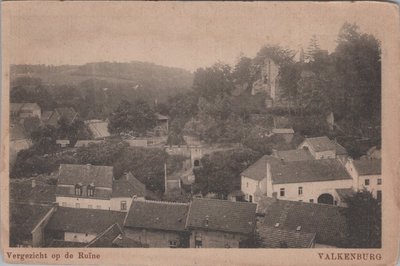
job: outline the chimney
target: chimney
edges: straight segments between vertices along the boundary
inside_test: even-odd
[[[35,188],[36,186],[36,180],[33,179],[32,182],[32,188]]]

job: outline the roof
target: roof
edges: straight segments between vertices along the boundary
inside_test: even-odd
[[[87,123],[87,125],[94,139],[100,139],[105,138],[110,136],[110,134],[108,128],[108,123],[104,121],[97,121],[95,122],[91,122]]]
[[[53,240],[49,245],[48,247],[59,248],[66,248],[64,247],[72,248],[76,247],[74,248],[84,247],[88,244],[87,243],[81,242],[65,241],[61,240]]]
[[[94,144],[99,144],[104,142],[104,140],[78,140],[75,144],[74,148],[75,147],[83,147],[88,146]]]
[[[277,134],[294,134],[294,132],[293,128],[273,128],[272,131],[272,133]]]
[[[41,109],[39,105],[36,103],[11,103],[10,106],[10,111],[13,112],[18,112],[22,110],[36,110]]]
[[[136,178],[130,173],[129,173],[123,178],[118,180],[114,180],[113,182],[112,197],[127,197],[131,198],[135,195],[138,197],[145,197],[146,193],[146,186]]]
[[[27,139],[25,130],[22,125],[18,124],[10,124],[10,140],[16,140]]]
[[[139,247],[143,247],[147,248],[150,246],[147,244],[145,244],[134,240],[130,238],[125,235],[120,235],[122,236],[117,237],[113,242],[114,245],[118,247],[130,248]]]
[[[316,233],[310,233],[302,231],[290,230],[286,230],[278,227],[268,226],[263,224],[258,227],[257,231],[262,240],[262,247],[267,248],[311,248],[313,243],[315,239]]]
[[[266,212],[270,207],[274,202],[275,204],[276,199],[271,197],[261,196],[259,197],[257,204],[257,211],[256,209],[257,214],[265,215]]]
[[[130,209],[126,218],[124,226],[128,227],[161,230],[176,231],[185,231],[185,223],[188,211],[189,205],[184,203],[178,203],[155,201],[133,201],[131,205]]]
[[[58,185],[74,185],[80,183],[84,186],[92,184],[97,187],[101,187],[112,188],[113,174],[113,166],[97,166],[88,164],[88,165],[61,164],[59,170],[59,174]]]
[[[49,205],[32,205],[24,203],[10,203],[10,234],[12,241],[11,245],[15,245],[23,241],[32,241],[32,236],[31,232],[36,226],[46,215],[53,207]]]
[[[48,118],[46,122],[48,124],[56,127],[58,124],[59,119],[62,117],[66,119],[67,123],[72,123],[76,118],[78,114],[77,113],[72,107],[62,107],[60,108],[56,108],[51,114]],[[48,115],[47,113],[46,116]]]
[[[290,122],[288,118],[284,116],[273,116],[273,118],[274,128],[278,128],[280,129],[287,128],[291,128],[291,126]]]
[[[43,121],[47,121],[53,113],[52,111],[43,111],[41,117],[41,118]]]
[[[314,159],[311,154],[308,150],[300,149],[294,149],[296,150],[277,151],[274,152],[273,156],[274,156],[279,159],[282,159],[286,161],[297,161],[314,160]]]
[[[157,120],[168,120],[169,118],[169,117],[162,115],[158,113],[154,114],[156,115]]]
[[[336,146],[337,147],[334,142],[329,139],[328,137],[324,136],[321,137],[307,138],[305,140],[306,143],[307,141],[314,151],[319,152],[331,150],[336,150]]]
[[[348,173],[345,168],[338,160],[334,159],[322,159],[320,160],[292,161],[286,162],[274,162],[270,161],[271,169],[271,176],[273,185],[274,184],[297,183],[306,182],[331,181],[336,180],[342,180],[351,179],[351,177]]]
[[[36,182],[35,188],[32,188],[32,180],[28,180],[24,182],[18,181],[20,182],[10,182],[10,200],[14,202],[36,203],[45,204],[51,204],[56,201],[55,192],[56,194],[56,185],[45,184],[41,182]]]
[[[353,160],[353,164],[359,175],[381,175],[381,159],[369,159],[365,160]]]
[[[187,221],[187,228],[200,228],[210,230],[245,234],[249,234],[254,231],[256,222],[255,218],[256,210],[256,204],[244,202],[233,202],[225,200],[219,200],[203,198],[193,198],[191,203]]]
[[[300,202],[296,201],[277,200],[272,204],[270,205],[265,214],[264,223],[267,226],[275,227],[279,223],[278,228],[286,230],[295,231],[301,225],[300,231],[304,232],[311,233],[316,233],[316,243],[340,247],[343,243],[346,237],[348,228],[346,223],[346,219],[342,212],[344,208],[331,205]]]
[[[62,207],[58,207],[58,208],[51,218],[49,222],[46,227],[47,230],[68,232],[83,233],[99,234],[103,232],[112,225],[116,223],[122,228],[123,223],[126,213],[117,211],[104,210],[96,209],[85,209]]]
[[[241,176],[244,176],[259,181],[266,177],[267,161],[271,160],[269,159],[277,160],[277,159],[273,157],[268,155],[265,155],[262,157],[249,167],[241,173]]]
[[[335,189],[335,190],[339,197],[343,200],[356,193],[355,192],[352,188],[346,188],[344,189]]]
[[[88,244],[87,245],[86,247],[113,247],[113,241],[117,239],[116,238],[122,234],[122,230],[120,226],[116,223],[114,224],[113,224],[100,234]]]
[[[347,151],[343,146],[336,142],[334,142],[334,143],[336,147],[336,155],[346,155],[348,154]]]

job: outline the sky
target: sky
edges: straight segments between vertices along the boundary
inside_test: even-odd
[[[217,3],[203,2],[171,2],[167,3],[159,2],[58,2],[3,2],[3,13],[7,17],[3,27],[4,33],[3,37],[11,64],[80,64],[103,61],[118,62],[141,61],[151,62],[161,65],[184,68],[193,71],[199,67],[209,66],[218,61],[230,64],[234,64],[241,53],[252,58],[264,44],[278,44],[297,51],[302,47],[306,49],[312,35],[316,35],[321,48],[332,52],[335,48],[337,35],[344,22],[357,23],[363,32],[374,34],[379,40],[382,36],[382,11],[388,8],[385,3],[307,3],[249,2],[245,3],[221,2]]]

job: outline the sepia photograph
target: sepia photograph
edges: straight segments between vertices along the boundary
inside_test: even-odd
[[[71,262],[100,263],[103,258],[98,248],[107,248],[108,256],[117,255],[116,249],[138,252],[173,248],[183,253],[183,249],[236,250],[264,252],[315,248],[314,259],[344,263],[382,263],[386,259],[394,259],[398,240],[394,239],[392,257],[383,255],[384,231],[390,237],[398,237],[398,220],[382,215],[385,210],[397,216],[395,172],[382,169],[399,160],[385,155],[384,143],[398,155],[399,134],[390,144],[382,132],[393,126],[394,134],[399,133],[398,121],[383,125],[383,119],[399,118],[398,109],[384,115],[385,94],[390,99],[392,86],[383,82],[386,68],[383,58],[399,56],[386,47],[391,43],[398,49],[398,40],[390,38],[390,30],[399,30],[398,24],[389,27],[387,22],[397,20],[395,4],[326,3],[196,2],[56,2],[14,3],[2,3],[5,15],[2,22],[3,46],[6,56],[3,60],[2,134],[2,185],[2,231],[7,236],[3,242],[3,258],[10,262],[65,263],[70,255]],[[388,19],[378,23],[378,14],[388,14]],[[215,265],[229,264],[227,260],[218,260]],[[248,260],[237,264],[254,265]],[[260,265],[272,264],[263,259]]]

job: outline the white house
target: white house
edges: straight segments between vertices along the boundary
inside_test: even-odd
[[[349,160],[346,164],[346,168],[349,173],[353,179],[353,186],[356,190],[360,190],[365,189],[371,192],[373,196],[379,200],[383,199],[382,198],[382,187],[381,164],[381,159],[367,159],[363,160]]]
[[[145,186],[130,174],[129,174],[118,180],[113,180],[113,167],[109,166],[79,165],[65,164],[61,164],[59,170],[59,175],[56,193],[56,202],[63,207],[76,208],[93,209],[112,210],[116,211],[127,212],[133,199],[144,199],[145,195]]]
[[[337,158],[344,164],[347,159],[347,152],[344,147],[335,141],[330,140],[327,136],[321,136],[323,137],[306,138],[298,147],[298,149],[305,149],[309,150],[312,156],[316,159],[332,159]]]
[[[264,156],[241,174],[241,189],[245,196],[245,200],[257,203],[261,196],[274,197],[285,200],[310,202],[314,203],[337,204],[339,200],[336,189],[343,189],[352,188],[353,184],[353,179],[347,172],[344,166],[336,159],[305,160],[290,161],[270,156]]]

